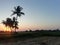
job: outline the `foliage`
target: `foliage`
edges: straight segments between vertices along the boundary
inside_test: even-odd
[[[18,16],[14,17],[12,18],[14,19],[8,18],[7,17],[5,22],[3,19],[2,23],[7,27],[10,27],[10,29],[15,28],[15,33],[17,28],[18,30],[18,23],[17,18],[21,16],[21,15],[25,15],[23,14],[25,13],[21,12],[23,8],[19,6],[15,7],[14,6],[15,11],[12,10],[13,14],[11,16],[15,14]]]

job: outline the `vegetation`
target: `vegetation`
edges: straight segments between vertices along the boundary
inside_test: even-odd
[[[21,12],[23,8],[19,6],[16,7],[18,8],[14,7],[15,11],[12,10],[13,14],[11,16],[15,14],[16,14],[16,21],[18,17],[22,17],[20,16],[25,14],[22,12]]]
[[[14,7],[15,11],[11,10],[13,11],[13,14],[11,16],[15,14],[16,14],[16,17],[13,17],[13,19],[9,18],[7,18],[5,22],[3,19],[2,23],[7,27],[10,27],[11,30],[11,32],[14,27],[15,29],[15,33],[17,28],[18,30],[18,23],[17,18],[20,17],[22,17],[20,16],[25,14],[22,12],[21,12],[23,8],[19,6],[16,7]]]
[[[15,20],[15,17],[13,17],[13,21],[11,18],[7,18],[5,22],[4,19],[2,23],[7,27],[11,27],[10,28],[12,32],[12,28],[14,28],[18,29],[18,21]]]
[[[52,37],[50,36],[55,37],[60,37],[60,30],[38,30],[32,31],[33,30],[29,31],[19,32],[16,33],[14,32],[11,34],[2,34],[7,32],[0,31],[0,42],[4,40],[4,41],[11,40],[24,40],[32,38],[41,37],[48,36]],[[10,35],[10,36],[9,37],[9,35]]]
[[[19,6],[16,7],[18,8],[14,7],[15,11],[12,10],[13,14],[11,16],[15,14],[16,14],[15,20],[17,21],[17,18],[20,17],[22,17],[20,16],[25,14],[22,12],[21,12],[23,8]],[[17,27],[16,21],[15,23],[15,27],[16,27]],[[15,33],[16,32],[16,28],[15,29]]]

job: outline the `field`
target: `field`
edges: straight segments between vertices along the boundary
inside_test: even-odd
[[[44,44],[43,45],[47,44],[45,45],[60,45],[60,37],[49,37],[45,36],[47,37],[38,37],[29,39],[23,40],[17,40],[13,42],[10,42],[0,43],[0,45],[41,45],[43,44],[41,43],[46,43]]]
[[[19,32],[10,34],[9,32],[9,34],[7,33],[2,34],[1,32],[0,37],[0,45],[60,45],[60,31],[27,31],[23,32]]]

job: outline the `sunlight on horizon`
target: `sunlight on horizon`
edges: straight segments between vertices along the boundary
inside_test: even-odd
[[[29,27],[28,25],[23,25],[22,24],[19,26],[19,29],[17,29],[17,31],[26,31],[26,30],[33,30],[34,31],[34,30],[41,30],[42,29],[46,30],[46,29],[49,30],[49,29],[54,29],[53,27],[55,26],[50,26],[48,27],[47,25],[44,26],[44,25],[40,25],[39,27],[38,25],[30,25]],[[10,31],[11,32],[11,29],[9,27],[5,27],[5,25],[2,24],[0,24],[0,31]],[[12,31],[14,31],[13,28]],[[50,28],[50,27],[52,27]],[[48,28],[48,29],[47,28]],[[57,28],[56,29],[57,29]]]

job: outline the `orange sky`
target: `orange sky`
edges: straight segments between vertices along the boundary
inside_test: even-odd
[[[46,29],[55,29],[55,27],[50,25],[51,26],[45,25],[45,26],[41,24],[40,26],[38,25],[33,25],[23,24],[25,25],[21,24],[20,23],[19,28],[17,31],[22,31],[31,30],[29,29],[33,30],[40,29],[38,30],[43,29],[45,30]],[[11,31],[10,28],[7,27],[7,28],[2,24],[0,24],[0,30],[3,31]]]
[[[39,29],[39,27],[35,25],[31,26],[30,24],[30,26],[26,25],[20,25],[18,30],[16,31],[21,31],[30,30],[31,29],[32,30]],[[5,25],[1,24],[0,25],[0,30],[3,31],[11,31],[10,28],[7,27],[6,29]],[[38,28],[37,29],[37,27],[38,27]]]

